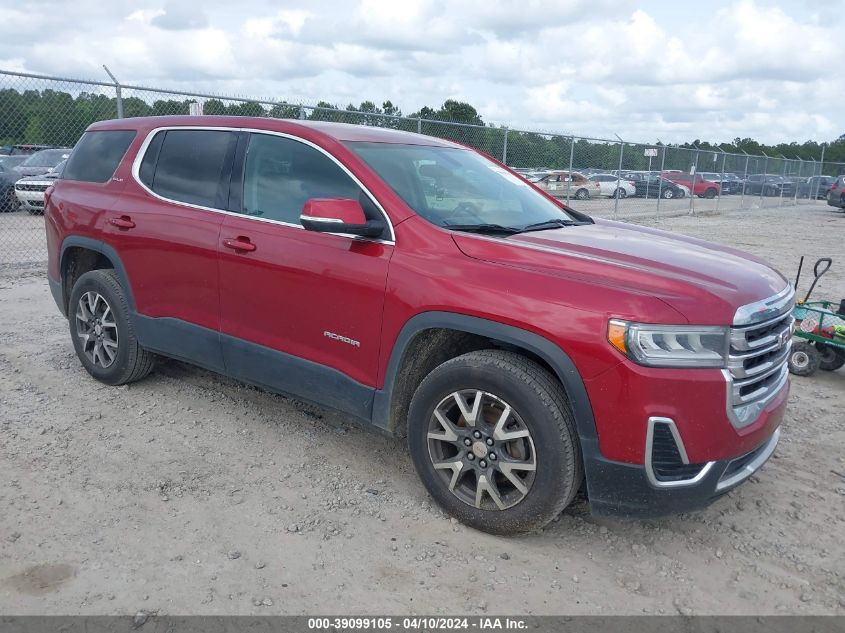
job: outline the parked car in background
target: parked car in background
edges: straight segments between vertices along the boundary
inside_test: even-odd
[[[602,195],[600,183],[591,181],[581,173],[562,171],[552,171],[535,182],[536,185],[554,197],[564,198],[569,197],[581,200]]]
[[[795,185],[780,175],[768,174],[754,174],[747,177],[745,182],[744,189],[745,194],[754,195],[760,195],[772,197],[777,197],[782,195],[785,197],[792,197],[795,192]]]
[[[14,189],[16,198],[19,203],[21,208],[34,215],[43,213],[45,202],[45,192],[60,176],[66,161],[62,161],[59,165],[49,171],[45,174],[37,176],[29,176],[22,178],[15,183]]]
[[[18,210],[18,203],[14,189],[14,184],[20,177],[19,173],[13,167],[26,160],[27,156],[0,156],[0,212],[9,212]]]
[[[664,171],[663,177],[679,185],[685,186],[687,190],[699,197],[711,199],[719,195],[720,189],[720,184],[711,180],[705,179],[701,173],[691,174],[676,172]]]
[[[744,181],[734,174],[730,173],[723,174],[716,172],[699,172],[699,176],[705,180],[718,183],[721,189],[721,195],[736,194],[741,193]]]
[[[32,144],[16,144],[10,147],[9,155],[29,155],[48,149],[54,149],[58,147],[54,145]]]
[[[845,209],[845,175],[841,175],[835,179],[835,180],[827,192],[827,201],[829,205],[836,207]]]
[[[677,184],[670,180],[656,176],[651,176],[646,179],[635,180],[635,196],[640,197],[656,198],[660,197],[665,199],[682,198],[690,194],[687,188]]]
[[[46,173],[68,158],[72,149],[66,148],[59,149],[47,149],[39,151],[33,154],[14,168],[19,178],[26,176],[41,175]]]
[[[624,198],[635,195],[636,189],[634,181],[618,177],[616,175],[603,173],[589,175],[588,179],[593,182],[597,182],[600,186],[600,195],[604,196]]]
[[[797,197],[802,198],[826,199],[828,192],[833,184],[837,181],[836,177],[824,175],[818,175],[809,177],[797,185]]]
[[[12,146],[8,145],[0,145],[0,156],[2,156],[9,155],[11,152]]]

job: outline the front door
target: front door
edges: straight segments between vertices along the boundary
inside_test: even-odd
[[[227,216],[222,227],[220,245],[221,332],[227,372],[246,380],[367,418],[377,380],[381,325],[388,265],[394,247],[389,234],[377,240],[305,231],[298,220],[304,204],[310,198],[350,198],[360,200],[367,214],[381,214],[354,178],[318,148],[294,138],[275,134],[252,133],[243,163],[241,214]]]

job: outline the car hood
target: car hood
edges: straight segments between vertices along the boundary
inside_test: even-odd
[[[50,169],[50,167],[19,167],[21,166],[13,168],[18,178],[30,176],[38,176],[46,174]]]
[[[34,182],[53,183],[60,175],[51,173],[40,174],[41,175],[26,176],[18,180],[18,182],[26,182],[30,183]]]
[[[784,289],[788,283],[784,277],[764,261],[742,251],[665,231],[628,224],[597,219],[594,224],[519,234],[503,238],[468,234],[454,234],[455,243],[465,255],[478,259],[526,268],[595,285],[611,286],[628,292],[657,298],[668,304],[693,323],[723,325],[731,324],[738,307],[771,297]]]

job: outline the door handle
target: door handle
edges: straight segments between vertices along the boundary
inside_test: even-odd
[[[136,224],[132,221],[130,217],[126,215],[118,217],[113,217],[109,219],[109,223],[121,229],[127,230],[130,229],[135,228]]]
[[[224,246],[233,250],[243,252],[251,252],[256,250],[256,245],[250,242],[248,237],[239,236],[236,238],[226,238],[222,241]]]

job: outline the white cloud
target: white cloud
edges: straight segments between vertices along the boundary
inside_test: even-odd
[[[844,87],[837,74],[845,55],[841,5],[743,0],[715,0],[693,15],[670,2],[621,0],[522,1],[360,0],[355,5],[337,0],[319,3],[290,0],[281,8],[269,0],[206,0],[197,11],[188,3],[165,0],[114,1],[79,0],[71,5],[49,0],[19,0],[14,8],[0,7],[0,68],[104,79],[101,64],[106,63],[123,82],[197,91],[340,103],[391,100],[408,112],[452,98],[470,101],[487,120],[519,128],[566,131],[584,135],[612,136],[615,131],[627,139],[677,141],[695,138],[726,141],[736,136],[752,136],[764,141],[829,139],[845,132]]]

